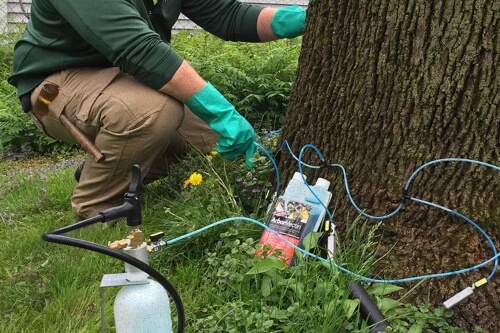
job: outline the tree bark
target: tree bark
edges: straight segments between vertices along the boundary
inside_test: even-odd
[[[497,68],[500,63],[500,2],[488,0],[312,0],[309,7],[296,81],[292,93],[281,138],[287,140],[296,155],[305,143],[317,146],[324,155],[327,163],[339,163],[345,167],[354,201],[369,214],[382,215],[392,211],[403,201],[402,189],[412,172],[421,165],[436,159],[453,157],[464,158],[500,165],[500,112],[500,76]],[[459,269],[474,265],[493,256],[488,243],[477,231],[461,219],[434,208],[412,202],[393,218],[384,220],[380,228],[382,239],[381,254],[385,255],[373,269],[373,274],[382,278],[406,277]],[[457,162],[446,162],[430,166],[416,176],[407,195],[442,205],[459,212],[477,223],[500,245],[500,172],[483,166]],[[476,324],[495,333],[500,325],[500,276],[496,276],[487,285],[476,290],[473,296],[455,308],[454,322],[470,332]],[[490,273],[492,264],[471,273],[431,280],[418,289],[411,299],[415,302],[430,302],[437,305]],[[341,174],[335,169],[305,169],[309,180],[320,176],[331,180],[334,199],[331,206],[337,226],[341,231],[359,215],[347,200]],[[288,180],[297,168],[297,163],[289,154],[283,153],[279,163],[283,179]],[[316,154],[310,150],[303,156],[306,164],[320,163]]]

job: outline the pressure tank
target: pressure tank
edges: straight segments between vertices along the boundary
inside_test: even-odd
[[[115,298],[114,307],[114,314],[116,333],[156,333],[154,332],[168,333],[173,332],[172,327],[170,304],[168,294],[161,284],[153,280],[148,278],[148,274],[129,264],[125,264],[125,270],[127,274],[127,280],[136,284],[127,285],[122,287]],[[135,248],[128,247],[122,250],[126,253],[144,262],[148,263],[147,243],[143,242],[139,247]]]

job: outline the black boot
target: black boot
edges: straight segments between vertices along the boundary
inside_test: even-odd
[[[77,182],[79,182],[82,170],[83,170],[84,164],[86,162],[84,162],[80,164],[75,171],[74,176],[74,177]]]

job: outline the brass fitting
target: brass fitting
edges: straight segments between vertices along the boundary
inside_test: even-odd
[[[119,250],[119,249],[123,249],[127,247],[133,248],[137,248],[141,246],[144,241],[143,232],[139,229],[133,229],[127,237],[126,239],[123,239],[108,243],[108,247]]]

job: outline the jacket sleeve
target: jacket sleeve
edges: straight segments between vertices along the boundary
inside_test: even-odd
[[[242,3],[236,0],[183,0],[182,13],[198,25],[207,31],[225,40],[252,42],[260,42],[257,32],[257,18],[263,7],[259,6]]]
[[[166,43],[161,40],[159,35],[153,31],[147,19],[147,13],[142,1],[124,0],[68,0],[64,1],[58,0],[50,0],[52,5],[57,11],[83,39],[107,58],[113,65],[118,67],[123,71],[135,77],[140,81],[153,88],[158,89],[168,82],[181,64],[182,58]]]

